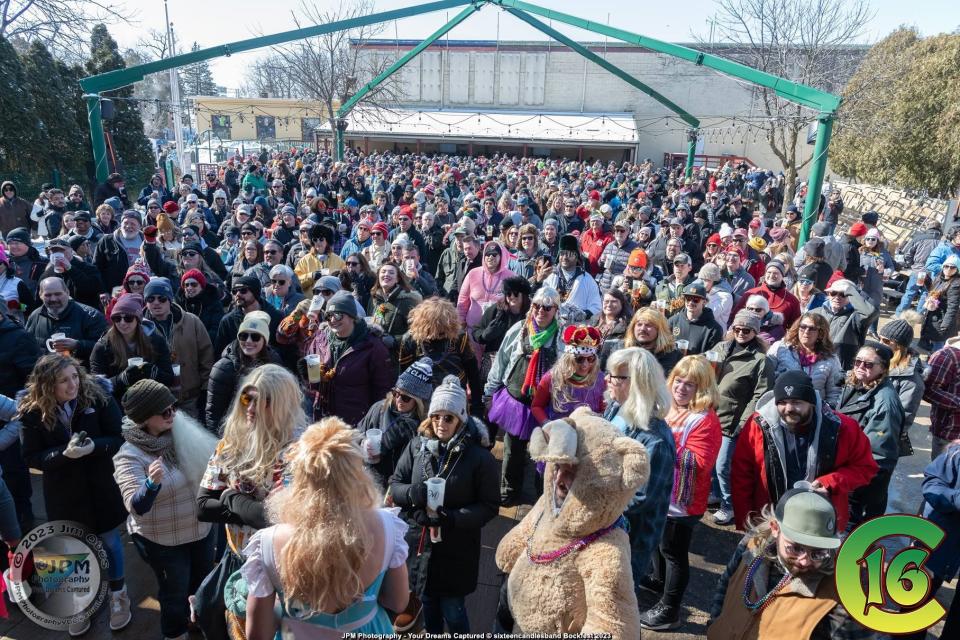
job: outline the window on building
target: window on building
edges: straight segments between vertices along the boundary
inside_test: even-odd
[[[231,139],[231,118],[227,115],[213,115],[211,118],[211,127],[213,134],[223,139]]]
[[[301,119],[301,140],[311,142],[314,138],[314,130],[321,126],[322,119],[318,117],[305,117]]]
[[[275,118],[272,116],[256,116],[256,133],[258,141],[267,139],[271,140],[276,138],[276,127]]]

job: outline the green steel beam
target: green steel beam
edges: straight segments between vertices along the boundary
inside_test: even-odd
[[[535,18],[520,10],[509,8],[508,12],[552,38],[572,49],[579,54],[652,98],[665,107],[679,116],[685,123],[694,128],[699,128],[700,121],[669,99],[631,75],[591,51],[587,48]]]
[[[168,58],[84,78],[79,83],[86,93],[97,93],[113,90],[142,80],[146,75],[215,58],[280,44],[292,41],[394,20],[462,6],[468,4],[474,4],[474,0],[440,0],[411,7],[376,13],[359,17],[235,42],[190,52]],[[483,3],[487,0],[476,0]]]
[[[381,73],[366,84],[340,107],[337,113],[337,118],[343,118],[352,110],[354,106],[368,94],[433,43],[480,9],[486,1],[481,0],[468,6],[430,36],[397,60]]]
[[[688,131],[688,144],[687,161],[685,169],[685,178],[692,178],[694,164],[699,131],[696,129]]]
[[[817,221],[821,196],[821,191],[828,158],[828,150],[832,133],[834,117],[830,114],[821,114],[818,120],[818,126],[813,158],[808,176],[807,193],[805,200],[802,224],[797,246],[803,246],[809,236],[811,227]]]
[[[82,97],[86,100],[92,148],[94,158],[96,179],[101,183],[105,182],[109,174],[109,165],[104,136],[104,132],[101,115],[100,96],[96,94],[86,94]]]
[[[841,103],[841,97],[818,89],[784,79],[779,77],[724,58],[679,45],[665,42],[553,10],[544,8],[519,0],[486,0],[490,3],[501,6],[507,9],[518,9],[606,36],[644,47],[657,52],[667,54],[773,90],[781,97],[787,100],[825,113],[834,114]]]

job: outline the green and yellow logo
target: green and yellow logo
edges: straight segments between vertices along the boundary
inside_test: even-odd
[[[933,596],[931,575],[925,564],[931,552],[939,546],[945,537],[944,531],[935,524],[919,517],[902,514],[893,514],[872,519],[855,528],[841,546],[836,562],[836,586],[840,600],[851,616],[865,627],[881,633],[896,634],[912,633],[928,628],[939,621],[946,613],[945,609]],[[880,542],[885,538],[907,537],[917,542],[889,556],[889,552]]]

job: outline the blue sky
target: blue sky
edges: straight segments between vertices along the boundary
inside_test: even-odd
[[[186,47],[195,40],[204,47],[294,28],[291,12],[300,6],[299,0],[229,0],[225,2],[198,2],[194,0],[168,0],[171,20]],[[607,22],[624,29],[667,41],[692,42],[694,33],[706,37],[709,33],[709,19],[718,11],[714,0],[686,0],[682,2],[632,2],[605,0],[578,1],[568,0],[530,0],[536,4],[600,22]],[[925,36],[960,28],[960,3],[956,0],[918,0],[908,3],[898,0],[871,0],[870,5],[876,14],[863,37],[866,42],[875,42],[902,24],[916,26]],[[504,40],[541,40],[543,35],[509,15],[488,6],[449,33],[451,39],[496,39],[499,19],[499,37]],[[137,13],[136,21],[126,26],[113,25],[110,29],[122,47],[134,46],[148,28],[163,30],[164,8],[162,0],[126,0],[125,4]],[[387,24],[379,37],[424,38],[441,26],[448,18],[441,12]],[[254,52],[219,59],[213,62],[214,78],[218,84],[231,88],[241,85],[245,66],[259,54]],[[409,0],[377,0],[376,11],[383,11],[418,4]],[[601,40],[589,32],[554,24],[559,30],[579,40]],[[327,0],[313,0],[319,7],[338,4]],[[447,13],[451,18],[457,10]]]

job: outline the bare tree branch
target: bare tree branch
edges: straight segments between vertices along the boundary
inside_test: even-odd
[[[12,41],[19,40],[27,43],[38,40],[44,43],[59,59],[77,62],[88,48],[89,28],[96,23],[113,24],[132,21],[136,13],[127,11],[106,0],[0,0],[0,35]]]

